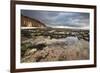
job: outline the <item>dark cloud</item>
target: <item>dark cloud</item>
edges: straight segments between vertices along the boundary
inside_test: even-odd
[[[85,26],[89,26],[89,13],[85,13],[73,12],[68,12],[54,11],[46,11],[32,10],[21,10],[21,14],[29,17],[34,18],[44,23],[49,26],[69,26],[73,27],[71,26],[80,27]]]

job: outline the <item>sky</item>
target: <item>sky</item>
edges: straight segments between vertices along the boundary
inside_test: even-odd
[[[43,23],[47,26],[62,26],[77,27],[89,27],[90,22],[88,21],[90,20],[89,17],[89,13],[85,13],[81,12],[82,13],[76,12],[69,12],[65,11],[67,12],[61,11],[47,11],[33,10],[21,10],[21,14],[25,16],[29,16],[28,17],[36,19]]]

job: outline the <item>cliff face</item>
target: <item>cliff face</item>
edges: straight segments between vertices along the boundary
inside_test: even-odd
[[[25,16],[21,15],[21,27],[46,27],[45,24],[44,24],[38,20]]]

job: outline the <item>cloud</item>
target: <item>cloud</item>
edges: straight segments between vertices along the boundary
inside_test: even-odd
[[[89,26],[89,13],[85,13],[73,12],[68,12],[54,11],[46,11],[32,10],[21,10],[21,14],[22,14],[29,17],[34,18],[44,23],[45,24],[51,26],[49,25],[53,26],[51,25],[56,26],[71,26],[71,27],[75,26],[76,27]]]

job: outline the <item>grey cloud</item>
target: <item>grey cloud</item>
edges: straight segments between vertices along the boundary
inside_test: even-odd
[[[49,25],[61,26],[59,25],[64,26],[74,26],[78,27],[83,26],[89,26],[89,13],[84,13],[72,12],[68,12],[54,11],[46,11],[32,10],[21,10],[21,14],[22,14],[29,17],[34,18],[44,23],[46,23],[44,24],[51,26]]]

